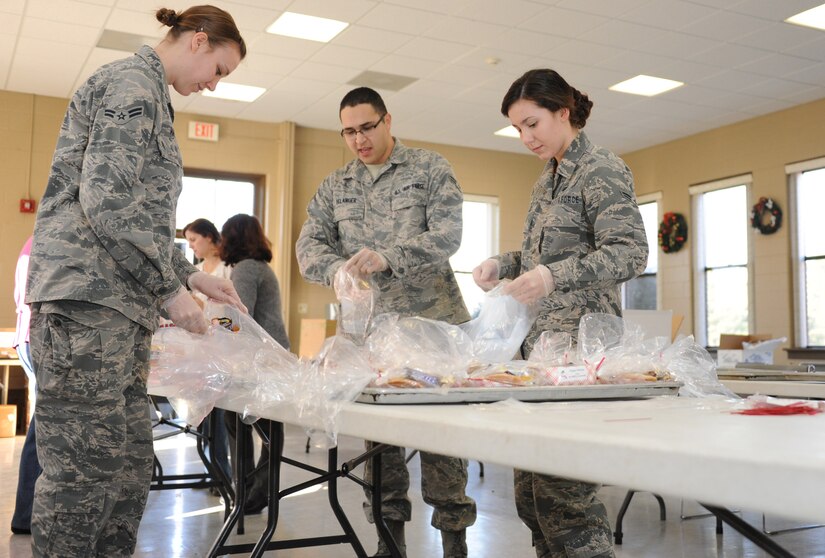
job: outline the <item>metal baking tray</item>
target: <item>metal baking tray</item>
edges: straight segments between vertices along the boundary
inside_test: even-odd
[[[732,368],[717,369],[717,376],[721,379],[755,380],[766,381],[796,381],[825,382],[825,371],[797,371],[792,369],[744,368],[738,367]]]
[[[370,404],[446,404],[495,402],[511,398],[522,401],[540,402],[545,401],[592,400],[605,399],[622,399],[666,395],[675,395],[683,384],[675,381],[653,382],[633,384],[603,384],[579,386],[536,386],[437,388],[365,388],[355,401]]]

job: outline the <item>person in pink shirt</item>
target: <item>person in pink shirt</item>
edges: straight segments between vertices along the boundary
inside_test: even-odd
[[[32,416],[21,454],[15,507],[11,523],[11,529],[14,534],[31,534],[31,517],[35,483],[42,470],[37,457],[34,422],[34,417]],[[29,324],[31,312],[29,306],[24,302],[28,265],[32,241],[30,236],[22,248],[18,258],[15,275],[14,298],[17,311],[17,318],[15,335],[13,346],[16,349],[23,368],[28,377],[29,400],[34,404],[35,400],[35,377],[30,357],[29,346]]]

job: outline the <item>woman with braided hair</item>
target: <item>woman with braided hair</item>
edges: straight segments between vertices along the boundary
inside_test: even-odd
[[[198,334],[207,331],[208,321],[187,289],[199,290],[210,298],[244,308],[231,282],[196,269],[174,246],[176,204],[182,188],[182,160],[175,136],[169,85],[182,95],[210,89],[238,66],[247,49],[230,14],[211,6],[197,6],[181,12],[160,8],[155,17],[171,29],[157,47],[143,46],[134,56],[102,66],[72,96],[60,131],[45,193],[39,208],[29,266],[27,298],[32,310],[30,345],[37,381],[36,432],[38,456],[44,469],[36,484],[31,528],[33,557],[120,557],[132,555],[150,486],[153,457],[151,426],[147,410],[147,385],[151,336],[163,307],[177,326]]]

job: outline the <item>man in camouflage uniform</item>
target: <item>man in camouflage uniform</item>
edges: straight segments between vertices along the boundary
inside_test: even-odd
[[[296,245],[297,257],[302,276],[309,281],[331,287],[336,273],[344,266],[358,273],[371,274],[379,290],[375,313],[395,312],[403,316],[418,316],[455,323],[466,321],[469,317],[448,259],[458,248],[461,242],[463,196],[448,161],[434,152],[406,147],[391,134],[391,117],[378,93],[368,88],[357,88],[342,99],[339,115],[343,126],[342,135],[357,159],[330,174],[323,182],[308,207],[308,216]],[[467,460],[421,452],[422,490],[424,500],[434,507],[432,525],[441,530],[445,558],[466,556],[465,528],[475,523],[475,502],[465,494],[467,479]],[[412,517],[408,496],[409,478],[404,449],[395,447],[382,454],[382,513],[399,547],[404,548],[404,523]],[[379,538],[379,555],[386,554],[386,547]],[[374,521],[368,502],[365,506],[368,519]],[[367,466],[366,477],[370,483],[372,471]]]
[[[164,65],[157,51],[145,45],[135,56],[102,67],[73,95],[60,131],[47,187],[38,213],[29,268],[27,300],[32,306],[31,348],[37,380],[36,435],[43,472],[36,487],[32,526],[34,556],[117,557],[132,555],[151,480],[153,453],[146,384],[152,331],[156,329],[161,303],[178,326],[198,333],[207,330],[206,319],[184,286],[190,284],[216,298],[242,306],[230,281],[205,278],[174,246],[176,204],[182,185],[182,163],[172,126],[173,116]]]
[[[632,174],[623,161],[607,150],[593,145],[584,132],[579,131],[559,162],[551,158],[534,186],[525,225],[522,250],[501,254],[482,264],[499,268],[494,280],[480,286],[488,289],[503,278],[516,279],[532,272],[549,270],[552,276],[540,300],[541,310],[522,347],[524,358],[528,358],[537,339],[543,331],[570,333],[576,340],[581,316],[593,312],[621,315],[620,284],[637,276],[646,266],[648,251],[644,227],[634,194]],[[515,499],[519,516],[531,530],[537,557],[604,558],[613,556],[610,525],[604,506],[596,495],[601,485],[515,469]],[[514,287],[513,296],[519,298],[519,286],[514,281],[505,290]],[[528,296],[520,301],[532,302]]]

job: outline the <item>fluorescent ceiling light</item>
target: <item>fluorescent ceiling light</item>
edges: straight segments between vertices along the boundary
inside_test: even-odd
[[[495,135],[512,138],[520,138],[520,135],[517,129],[511,125],[494,132],[494,136]]]
[[[286,11],[276,21],[266,28],[266,32],[291,37],[327,43],[349,25],[347,22],[301,14]]]
[[[815,7],[790,17],[784,21],[789,23],[825,30],[825,4]]]
[[[644,75],[639,75],[635,77],[613,85],[608,89],[615,91],[646,96],[652,96],[657,95],[683,85],[683,82],[650,76]]]
[[[247,102],[253,102],[264,93],[266,89],[259,87],[223,82],[219,82],[213,92],[205,88],[201,93],[205,96],[229,100]]]

